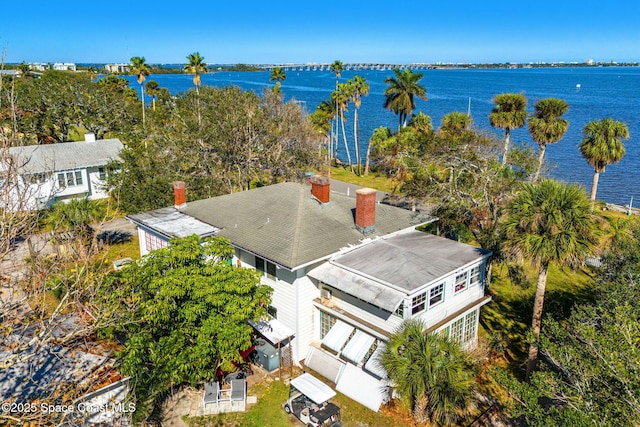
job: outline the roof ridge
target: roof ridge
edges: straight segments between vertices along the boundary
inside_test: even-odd
[[[304,185],[300,187],[299,194],[298,206],[296,214],[294,233],[291,243],[292,255],[293,253],[295,259],[291,259],[291,265],[294,266],[298,265],[299,252],[298,247],[299,246],[302,224],[304,215],[302,214],[304,203],[304,191],[302,191],[306,188]]]

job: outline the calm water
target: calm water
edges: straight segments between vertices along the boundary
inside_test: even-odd
[[[548,97],[563,98],[570,106],[566,116],[570,123],[568,132],[559,143],[548,146],[545,158],[551,168],[550,175],[557,179],[582,184],[589,192],[594,170],[581,156],[578,149],[584,126],[590,121],[610,117],[624,122],[628,125],[631,136],[625,143],[627,153],[620,163],[609,166],[599,179],[598,199],[617,204],[628,204],[632,196],[635,206],[640,206],[640,175],[636,174],[640,160],[640,67],[609,67],[605,68],[489,69],[485,70],[421,70],[424,76],[421,82],[427,89],[428,101],[417,100],[417,110],[431,116],[435,128],[439,126],[444,115],[453,111],[467,112],[469,106],[476,127],[494,130],[501,138],[504,133],[489,126],[488,115],[493,106],[492,98],[499,93],[508,92],[522,93],[529,99],[529,112],[537,100]],[[365,144],[374,129],[380,125],[396,129],[398,124],[397,116],[383,108],[384,79],[392,75],[392,71],[358,71],[343,71],[340,82],[358,75],[364,76],[371,87],[369,96],[363,98],[360,112],[360,141]],[[335,75],[327,71],[288,71],[281,87],[286,98],[302,102],[308,112],[313,112],[319,103],[328,98],[335,85]],[[202,75],[202,85],[217,86],[233,85],[261,94],[264,88],[271,88],[274,82],[269,82],[269,72],[219,72]],[[174,94],[193,89],[192,75],[150,75],[147,80],[154,80]],[[525,127],[512,132],[512,142],[533,144]],[[352,109],[347,114],[346,130],[348,139],[353,130]],[[138,87],[134,76],[129,76],[132,87]],[[339,157],[346,157],[343,149]]]

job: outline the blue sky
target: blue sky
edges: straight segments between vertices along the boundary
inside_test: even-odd
[[[445,62],[582,62],[587,59],[598,61],[640,62],[640,0],[583,1],[565,0],[512,1],[442,0],[437,2],[424,0],[404,1],[288,1],[226,1],[221,5],[206,0],[199,2],[106,2],[88,1],[78,2],[33,0],[28,2],[9,1],[2,5],[0,23],[0,45],[7,63],[30,62],[66,62],[87,63],[128,62],[132,56],[144,56],[148,63],[184,63],[188,54],[197,51],[211,64],[260,63],[327,63],[338,59],[344,62],[426,63]]]

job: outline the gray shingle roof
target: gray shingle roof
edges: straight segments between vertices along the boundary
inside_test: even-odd
[[[284,267],[292,269],[329,256],[342,248],[360,243],[365,237],[354,225],[356,199],[332,192],[330,204],[322,205],[312,198],[310,185],[295,183],[282,183],[242,192],[191,202],[180,211],[221,230],[216,234],[229,238],[234,245],[265,258]],[[381,204],[376,205],[376,232],[368,237],[380,236],[428,222],[435,219],[427,215]],[[131,216],[135,220],[142,220],[137,216]]]
[[[10,155],[14,158],[18,165],[21,173],[32,173],[49,172],[106,165],[110,160],[119,160],[119,154],[124,145],[117,139],[105,139],[92,142],[69,142],[54,144],[13,147],[9,149]]]

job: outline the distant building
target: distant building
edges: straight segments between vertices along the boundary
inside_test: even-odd
[[[0,169],[14,168],[12,182],[3,182],[4,188],[9,190],[2,193],[4,200],[0,200],[0,205],[6,209],[14,211],[42,209],[49,206],[56,201],[80,197],[87,197],[91,199],[100,199],[108,196],[104,186],[107,175],[106,165],[113,160],[119,160],[119,154],[123,147],[119,139],[96,140],[93,133],[85,134],[85,141],[14,147],[9,148],[9,158],[0,164]]]
[[[105,68],[108,73],[127,73],[129,69],[129,64],[121,63],[119,64],[107,64],[106,63]]]
[[[53,69],[59,71],[76,71],[76,64],[74,63],[54,63],[53,65]]]
[[[49,63],[28,63],[30,70],[35,71],[45,71],[51,68]]]

